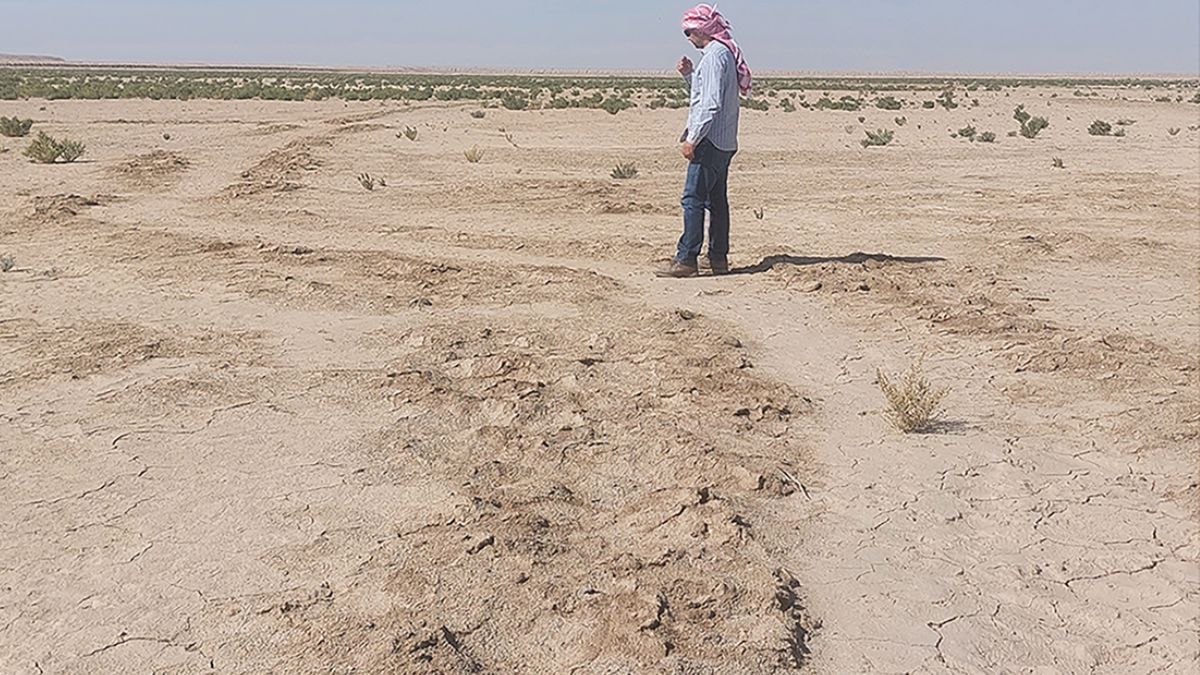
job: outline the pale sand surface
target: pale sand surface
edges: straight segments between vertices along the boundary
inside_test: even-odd
[[[1200,105],[1075,98],[1069,92],[1029,89],[979,94],[980,109],[747,114],[732,177],[735,276],[667,282],[649,274],[678,237],[680,110],[493,112],[472,120],[468,106],[237,102],[7,102],[0,113],[34,117],[38,128],[87,142],[85,162],[35,166],[20,155],[28,140],[0,138],[0,251],[16,258],[0,287],[0,673],[764,673],[768,672],[1097,673],[1194,672],[1200,657],[1196,458],[1200,417],[1200,136]],[[938,433],[905,436],[887,427],[875,370],[900,371],[923,355],[930,378],[953,389]],[[1006,138],[1017,102],[1052,120],[1040,139]],[[1136,118],[1125,139],[1087,136],[1092,119]],[[893,147],[862,150],[862,128],[897,128]],[[1001,136],[993,146],[948,137],[969,122]],[[624,183],[607,177],[616,161],[636,161],[642,175]],[[388,184],[369,193],[354,178],[366,171]],[[488,151],[477,166],[462,157],[474,144]],[[408,124],[421,130],[416,143],[395,137]]]

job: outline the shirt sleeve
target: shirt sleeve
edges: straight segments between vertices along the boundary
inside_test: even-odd
[[[702,59],[698,67],[696,85],[699,89],[699,100],[689,125],[686,140],[694,145],[707,137],[716,116],[721,110],[724,104],[722,97],[723,72],[732,59],[728,53],[723,51]]]

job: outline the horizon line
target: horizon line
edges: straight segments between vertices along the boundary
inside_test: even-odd
[[[53,56],[9,55],[0,54],[0,68],[71,68],[173,70],[281,71],[380,74],[534,76],[571,77],[676,77],[675,71],[669,69],[627,68],[501,68],[481,66],[408,66],[392,65],[382,66],[248,63],[186,62],[133,62],[72,60]],[[1045,71],[1041,72],[993,71],[941,71],[907,70],[881,71],[845,70],[761,69],[754,74],[760,78],[818,78],[841,77],[880,78],[1016,78],[1039,79],[1068,78],[1117,79],[1200,79],[1200,73],[1160,72]]]

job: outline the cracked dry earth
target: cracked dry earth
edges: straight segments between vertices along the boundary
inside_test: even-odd
[[[0,139],[0,247],[18,266],[0,277],[0,671],[6,673],[866,673],[1186,673],[1197,669],[1200,592],[1197,527],[1200,133],[1166,134],[1195,121],[1196,106],[1056,97],[1050,88],[981,94],[977,110],[915,112],[895,147],[862,151],[840,112],[745,114],[742,152],[734,163],[735,276],[670,282],[647,274],[677,237],[677,112],[492,112],[477,121],[463,107],[189,102],[18,102],[4,108],[88,143],[88,161],[66,167],[25,164],[13,139]],[[904,436],[886,426],[875,370],[900,371],[923,356],[931,379],[952,389],[943,423],[930,435]],[[1048,114],[1054,125],[1035,142],[1002,137],[993,147],[950,140],[944,131],[979,119],[1001,131],[1017,101]],[[1126,139],[1088,137],[1083,128],[1094,117],[1138,119]],[[634,159],[643,173],[635,182],[606,179],[612,164]],[[366,193],[354,178],[365,170],[388,184]],[[488,149],[478,166],[461,160],[472,144]],[[421,128],[416,144],[395,136],[407,124]],[[873,110],[867,125],[886,126],[891,114]]]

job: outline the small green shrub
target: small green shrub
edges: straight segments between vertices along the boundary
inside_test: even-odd
[[[946,90],[937,98],[936,102],[948,111],[951,110],[956,109],[960,106],[955,100],[955,95],[953,90]]]
[[[891,130],[878,129],[876,132],[866,131],[867,139],[862,140],[861,143],[864,148],[879,146],[885,146],[890,144],[894,138],[894,132]]]
[[[974,140],[984,143],[994,143],[996,139],[996,134],[992,132],[988,131],[987,132],[983,132],[977,135]]]
[[[904,126],[908,123],[907,117],[903,116],[895,117],[894,121],[897,126]]]
[[[1180,130],[1182,129],[1173,127],[1168,129],[1168,134],[1173,137],[1177,135],[1182,131]]]
[[[1117,126],[1131,126],[1136,124],[1136,120],[1125,118],[1120,118],[1116,123]]]
[[[382,179],[376,179],[366,172],[358,176],[358,180],[364,189],[372,192],[376,186],[386,187],[386,182]]]
[[[475,119],[484,119],[486,115],[486,112],[482,110],[471,111],[470,116]]]
[[[1127,133],[1126,129],[1122,127],[1116,130],[1112,135],[1115,137],[1126,137]]]
[[[1053,167],[1059,169],[1065,169],[1065,164],[1063,159],[1058,157],[1054,157],[1052,161]]]
[[[39,163],[49,164],[61,161],[67,163],[73,162],[80,158],[85,152],[85,146],[79,142],[67,139],[58,140],[48,135],[44,132],[39,132],[39,134],[26,150],[24,154],[33,161]]]
[[[618,180],[624,180],[636,178],[639,173],[635,164],[631,162],[623,162],[617,164],[611,173],[611,177]]]
[[[741,107],[758,111],[769,111],[771,106],[769,101],[742,97],[740,103]]]
[[[1090,126],[1088,130],[1088,134],[1095,136],[1107,136],[1112,134],[1112,125],[1106,121],[1100,120],[1095,120]]]
[[[887,110],[899,110],[903,107],[902,102],[891,96],[877,98],[875,104],[877,108]]]
[[[925,109],[933,109],[937,105],[935,101],[928,100],[923,102],[922,107]]]
[[[478,163],[481,161],[485,153],[485,151],[477,146],[473,146],[473,147],[465,151],[464,155],[468,162],[473,164]]]
[[[84,153],[86,149],[82,143],[73,140],[63,139],[58,142],[59,152],[59,159],[66,163],[70,163],[79,159]]]
[[[419,135],[419,131],[414,127],[410,126],[406,126],[402,132],[397,134],[397,137],[404,137],[411,141],[416,141]]]
[[[1014,117],[1021,125],[1019,132],[1021,136],[1031,139],[1036,138],[1041,131],[1050,126],[1050,124],[1046,118],[1033,116],[1025,110],[1025,106],[1022,104],[1015,108]]]
[[[33,124],[33,119],[28,119],[22,120],[15,117],[0,117],[0,135],[7,137],[22,137],[27,136]]]
[[[509,110],[517,111],[526,110],[529,106],[529,102],[526,98],[509,93],[504,96],[501,101],[503,107]]]
[[[637,106],[631,101],[624,98],[620,98],[615,95],[604,100],[599,107],[607,112],[611,115],[616,115],[622,111],[632,108]]]
[[[972,126],[968,126],[959,130],[957,133],[958,136],[972,140],[974,140],[977,132],[976,128]]]

